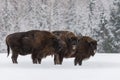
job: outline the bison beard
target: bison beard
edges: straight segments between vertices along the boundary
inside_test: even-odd
[[[75,34],[69,31],[53,31],[52,33],[54,34],[63,41],[62,44],[63,42],[63,47],[61,51],[62,52],[56,53],[58,54],[53,56],[55,56],[54,59],[55,64],[62,64],[63,60],[63,58],[67,58],[74,57],[74,51],[73,46],[75,46],[77,42],[77,37],[74,35]]]
[[[95,54],[94,50],[98,49],[97,48],[97,41],[87,36],[82,36],[84,37],[79,38],[78,43],[76,49],[75,56],[74,65],[78,65],[76,64],[82,65],[82,61],[85,59],[91,57],[89,56],[94,56]]]
[[[53,54],[58,52],[56,51],[59,51],[61,44],[60,46],[59,41],[56,36],[55,36],[51,33],[47,31],[31,30],[32,31],[23,32],[15,33],[11,34],[6,37],[6,41],[8,53],[8,55],[9,57],[10,47],[12,51],[12,62],[14,63],[18,63],[17,60],[17,58],[19,54],[22,55],[32,54],[32,57],[33,63],[37,63],[37,62],[41,63],[41,59],[46,56],[49,55],[53,55]],[[50,51],[50,53],[49,53],[46,51]],[[45,50],[46,52],[44,52]]]

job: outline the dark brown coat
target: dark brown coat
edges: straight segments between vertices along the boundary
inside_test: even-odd
[[[17,63],[17,58],[19,54],[22,55],[32,54],[32,57],[33,63],[37,63],[37,62],[41,63],[41,59],[44,57],[48,55],[53,55],[53,53],[57,53],[57,50],[58,52],[60,48],[59,41],[56,36],[51,33],[47,31],[31,30],[32,31],[23,32],[15,33],[11,34],[6,37],[6,42],[8,49],[8,54],[9,56],[9,52],[10,48],[9,50],[10,47],[12,51],[12,59],[13,63]],[[49,51],[53,51],[51,53],[47,54],[46,53],[44,54],[45,49]],[[41,56],[40,58],[38,57]]]
[[[77,40],[77,38],[74,33],[73,33],[69,31],[53,31],[52,33],[56,35],[56,36],[62,40],[63,40],[64,46],[62,47],[64,47],[61,53],[58,54],[60,55],[55,55],[55,59],[56,63],[54,64],[62,64],[63,58],[67,58],[74,57],[74,51],[73,47],[75,47]]]
[[[92,38],[87,36],[82,36],[84,37],[79,37],[77,47],[76,45],[76,49],[75,56],[74,65],[78,65],[76,64],[82,65],[82,61],[87,58],[90,58],[90,56],[94,56],[95,54],[95,52],[94,52],[97,48],[97,41],[93,39]]]

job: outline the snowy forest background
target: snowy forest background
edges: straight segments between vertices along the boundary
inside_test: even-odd
[[[6,50],[5,39],[8,34],[15,32],[33,30],[31,29],[47,30],[51,31],[56,30],[68,30],[73,32],[78,35],[80,34],[90,36],[97,40],[99,40],[98,45],[98,52],[101,53],[120,53],[120,0],[0,0],[0,52],[6,52]]]

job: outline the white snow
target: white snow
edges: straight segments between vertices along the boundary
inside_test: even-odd
[[[26,56],[19,56],[18,61],[19,64],[12,64],[11,57],[7,57],[6,58],[7,54],[0,54],[0,80],[120,80],[120,54],[98,54],[98,52],[95,56],[90,58],[90,59],[83,61],[83,65],[81,66],[74,66],[73,61],[74,60],[73,58],[69,59],[64,59],[63,64],[64,65],[54,65],[53,62],[53,57],[48,57],[44,59],[43,58],[42,64],[32,64],[32,61],[30,55]]]

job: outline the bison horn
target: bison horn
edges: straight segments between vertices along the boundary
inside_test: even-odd
[[[93,40],[89,38],[87,40],[88,44],[89,43],[93,42]]]

